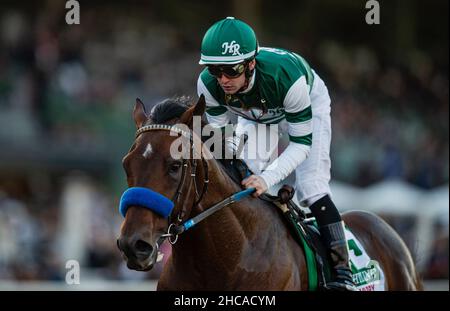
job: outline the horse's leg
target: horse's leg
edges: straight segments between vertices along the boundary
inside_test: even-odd
[[[413,290],[423,290],[422,284],[417,272],[410,252],[400,236],[396,233],[392,227],[379,217],[371,213],[361,211],[347,212],[343,215],[343,219],[364,247],[370,257],[379,262],[385,274],[387,290],[396,290],[400,291]]]

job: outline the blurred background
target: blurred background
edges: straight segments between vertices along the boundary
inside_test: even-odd
[[[163,261],[150,273],[133,272],[127,269],[115,245],[122,220],[117,208],[119,199],[127,185],[120,161],[131,145],[135,129],[131,114],[136,97],[141,98],[149,108],[158,101],[176,95],[196,95],[196,79],[202,68],[197,64],[202,36],[212,23],[227,16],[239,17],[254,27],[262,46],[280,47],[295,51],[305,57],[327,84],[332,100],[332,189],[339,210],[364,209],[378,213],[398,231],[412,251],[419,269],[426,281],[426,289],[448,290],[449,220],[449,148],[448,115],[449,99],[448,34],[448,1],[442,0],[380,0],[380,25],[366,25],[366,1],[292,0],[282,2],[265,0],[229,1],[80,1],[80,25],[66,25],[65,0],[21,1],[1,0],[0,5],[0,290],[21,289],[75,289],[64,284],[67,259],[79,260],[81,267],[81,283],[76,289],[154,289]],[[170,256],[170,246],[164,245],[164,252]]]

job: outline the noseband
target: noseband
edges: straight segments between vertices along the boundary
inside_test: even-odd
[[[133,205],[147,208],[157,213],[163,217],[167,217],[170,223],[167,233],[162,235],[157,242],[157,248],[168,237],[171,244],[175,244],[179,235],[222,208],[237,201],[238,201],[254,192],[254,188],[247,189],[236,193],[215,204],[211,207],[194,217],[181,224],[185,215],[184,208],[179,212],[176,221],[172,222],[171,217],[171,213],[180,198],[187,176],[187,171],[189,160],[183,157],[183,164],[182,175],[176,191],[172,199],[170,200],[164,196],[150,189],[139,187],[132,187],[126,190],[121,197],[119,210],[124,218],[128,207]],[[208,166],[207,162],[203,157],[200,147],[200,158],[203,165],[204,177],[202,190],[199,195],[196,179],[197,160],[193,159],[191,165],[191,170],[190,174],[193,180],[196,196],[192,208],[195,208],[202,200],[208,188],[209,181],[208,176]],[[193,135],[189,132],[182,130],[174,125],[152,124],[139,128],[136,133],[135,139],[143,133],[156,130],[165,130],[180,134],[184,137],[189,139],[190,143],[190,154],[193,155],[195,150]]]

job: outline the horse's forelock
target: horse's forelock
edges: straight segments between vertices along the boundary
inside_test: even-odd
[[[173,119],[180,118],[183,113],[192,106],[192,102],[190,97],[186,96],[179,97],[175,97],[167,99],[157,104],[152,108],[149,120],[147,122],[149,125],[150,123],[157,124],[164,124]]]

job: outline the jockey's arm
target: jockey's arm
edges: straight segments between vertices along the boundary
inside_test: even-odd
[[[288,147],[283,151],[277,159],[266,168],[267,169],[259,175],[264,179],[268,189],[269,188],[281,181],[296,169],[309,155],[312,143],[312,117],[311,102],[309,94],[309,87],[304,76],[294,83],[286,94],[283,104],[285,111],[286,119],[288,123],[289,143]]]

